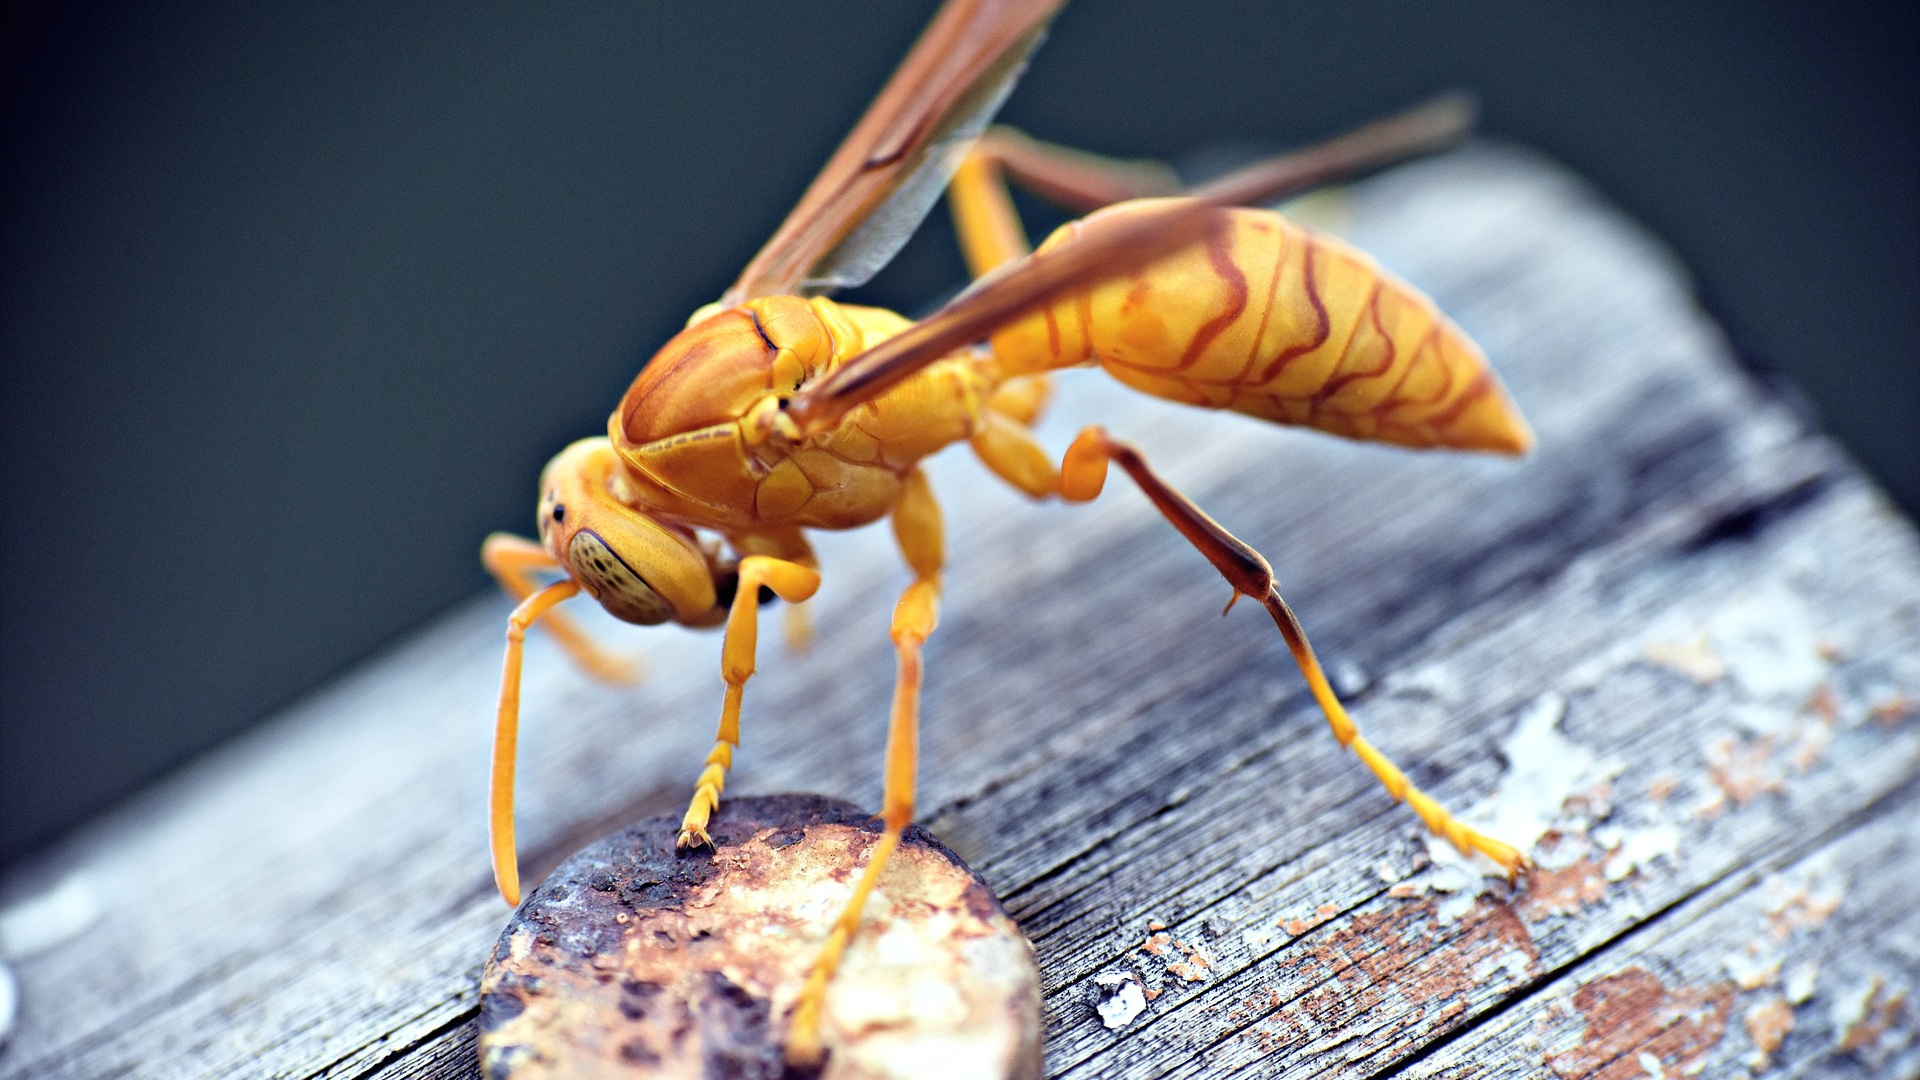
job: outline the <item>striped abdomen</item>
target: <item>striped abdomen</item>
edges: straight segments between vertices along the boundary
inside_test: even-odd
[[[1207,239],[1020,320],[993,337],[994,350],[1008,375],[1095,361],[1128,385],[1164,398],[1365,439],[1418,447],[1447,447],[1517,453],[1531,446],[1531,434],[1476,345],[1417,290],[1385,273],[1368,256],[1338,240],[1307,231],[1269,210],[1219,210],[1223,222]],[[1041,252],[1143,206],[1144,202],[1120,204],[1060,229],[1041,247]]]

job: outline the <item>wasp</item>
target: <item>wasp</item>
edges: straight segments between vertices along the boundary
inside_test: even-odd
[[[703,846],[740,738],[742,693],[755,669],[759,609],[768,598],[804,603],[822,580],[806,530],[855,528],[889,518],[911,578],[895,609],[890,631],[898,660],[884,768],[883,831],[789,1012],[787,1054],[796,1063],[820,1059],[822,999],[871,891],[913,815],[923,646],[938,622],[945,524],[920,462],[963,441],[992,473],[1035,499],[1093,500],[1115,463],[1233,589],[1268,610],[1335,736],[1436,834],[1517,874],[1524,854],[1463,824],[1418,788],[1356,729],[1328,682],[1266,559],[1166,482],[1139,449],[1096,426],[1082,430],[1057,464],[1031,433],[1057,370],[1094,365],[1132,388],[1172,401],[1401,446],[1522,454],[1533,437],[1478,347],[1426,297],[1351,247],[1256,206],[1456,141],[1471,123],[1470,105],[1449,97],[1183,192],[1165,169],[1088,155],[987,126],[1062,0],[949,0],[776,233],[717,302],[701,309],[643,368],[611,415],[606,435],[570,444],[542,472],[536,541],[496,533],[483,544],[483,563],[512,596],[492,769],[491,846],[496,883],[508,904],[520,900],[511,806],[522,650],[526,630],[539,621],[587,672],[617,681],[631,672],[552,608],[583,591],[624,622],[724,628],[720,725],[676,838],[682,850]],[[974,283],[924,320],[828,299],[826,292],[863,283],[894,254],[944,191]],[[1008,192],[1010,180],[1084,215],[1031,249]]]

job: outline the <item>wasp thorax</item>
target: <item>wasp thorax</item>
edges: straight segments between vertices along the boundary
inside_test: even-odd
[[[614,413],[609,430],[621,450],[674,436],[733,423],[770,398],[789,398],[808,380],[826,368],[838,347],[860,348],[860,331],[836,305],[824,300],[775,295],[730,308],[713,310],[670,339],[640,372]]]
[[[733,422],[773,389],[770,375],[779,350],[762,334],[754,311],[744,307],[722,311],[684,330],[666,343],[642,370],[615,411],[610,433],[626,444],[640,445],[658,439]]]

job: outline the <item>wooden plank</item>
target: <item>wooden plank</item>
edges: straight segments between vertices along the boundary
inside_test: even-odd
[[[1092,507],[1029,506],[956,454],[933,467],[952,533],[949,603],[930,650],[920,818],[984,872],[1037,943],[1045,978],[1050,1070],[1064,1076],[1458,1073],[1515,1050],[1516,1025],[1543,1032],[1531,1066],[1581,1074],[1579,993],[1641,965],[1678,1001],[1716,1001],[1713,964],[1746,943],[1768,873],[1830,859],[1848,875],[1842,914],[1794,948],[1857,955],[1800,1006],[1779,1060],[1810,1069],[1807,1041],[1858,971],[1898,971],[1909,923],[1867,917],[1911,856],[1884,837],[1914,834],[1920,723],[1892,706],[1920,692],[1920,552],[1911,529],[1783,405],[1741,377],[1667,254],[1562,172],[1518,151],[1481,148],[1393,172],[1354,189],[1345,207],[1355,239],[1428,290],[1485,344],[1540,433],[1541,450],[1522,464],[1363,447],[1140,399],[1092,375],[1071,379],[1045,432],[1056,447],[1091,418],[1139,441],[1174,480],[1271,558],[1317,645],[1352,687],[1357,721],[1424,786],[1455,808],[1562,817],[1543,872],[1518,894],[1439,862],[1415,824],[1325,732],[1270,627],[1249,610],[1214,619],[1225,588],[1122,481]],[[101,821],[44,862],[11,873],[3,895],[24,898],[60,883],[101,913],[85,931],[16,961],[23,1006],[0,1076],[471,1076],[471,1019],[478,967],[506,915],[490,891],[480,810],[504,602],[489,597],[464,607],[263,729]],[[630,692],[589,685],[543,641],[530,649],[521,775],[523,847],[530,876],[633,817],[678,808],[708,744],[719,698],[713,635],[636,634],[655,675]],[[883,529],[825,538],[816,654],[789,659],[770,646],[749,694],[735,792],[816,790],[876,805],[891,656],[884,626],[902,575]],[[1096,975],[1132,971],[1154,998],[1116,1031],[1095,1014]],[[1703,1062],[1738,1069],[1746,1014],[1731,1012]]]

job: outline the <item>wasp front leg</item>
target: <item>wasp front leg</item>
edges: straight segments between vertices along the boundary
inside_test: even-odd
[[[895,535],[914,578],[897,603],[891,628],[898,666],[888,732],[882,814],[883,830],[851,897],[833,927],[810,972],[791,1015],[787,1052],[788,1060],[799,1065],[817,1064],[823,1052],[820,1030],[825,991],[859,922],[864,906],[914,814],[918,750],[918,720],[922,673],[922,646],[937,625],[941,573],[944,563],[944,532],[940,511],[923,474],[917,469],[909,475],[891,514]]]
[[[503,588],[519,602],[508,621],[507,640],[497,712],[489,794],[489,845],[497,889],[508,904],[518,906],[520,894],[514,826],[514,786],[524,638],[528,628],[539,621],[582,669],[607,682],[630,683],[640,674],[634,662],[605,652],[563,615],[552,610],[556,604],[577,594],[581,588],[570,576],[541,587],[532,575],[565,570],[537,543],[504,533],[495,533],[483,543],[482,562]]]
[[[505,902],[518,907],[520,892],[514,824],[514,792],[523,649],[526,630],[545,615],[550,619],[553,606],[577,594],[581,589],[574,579],[564,578],[524,596],[509,617],[496,722],[489,795],[489,847],[497,889]]]
[[[745,684],[755,670],[760,589],[764,586],[785,601],[799,604],[812,596],[820,584],[820,574],[809,553],[796,553],[797,559],[748,554],[738,566],[738,582],[726,625],[721,667],[726,689],[717,735],[676,838],[679,850],[712,843],[705,827],[718,806],[733,752],[740,742],[740,714]]]
[[[1154,472],[1137,448],[1111,438],[1099,426],[1083,430],[1064,456],[1059,474],[1059,494],[1068,501],[1087,501],[1097,496],[1104,485],[1109,461],[1119,463],[1166,519],[1214,565],[1234,590],[1234,598],[1244,595],[1262,603],[1277,626],[1338,741],[1356,753],[1396,800],[1404,800],[1432,832],[1446,839],[1464,854],[1481,852],[1514,876],[1530,866],[1526,855],[1509,845],[1465,825],[1412,783],[1405,774],[1361,734],[1332,689],[1295,614],[1279,594],[1270,563],[1254,549],[1237,538]]]
[[[565,573],[565,569],[539,543],[506,533],[493,533],[484,540],[481,556],[483,564],[504,590],[518,601],[524,601],[539,589],[534,574],[558,572]],[[545,615],[542,625],[579,667],[602,681],[618,684],[632,683],[640,677],[641,669],[635,660],[608,652],[563,614],[555,612]]]

